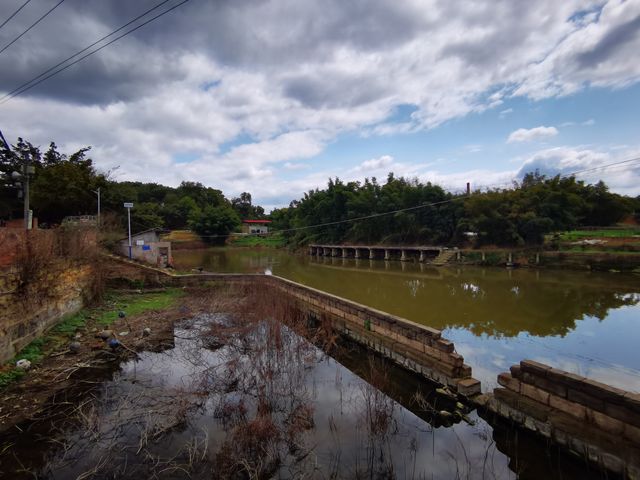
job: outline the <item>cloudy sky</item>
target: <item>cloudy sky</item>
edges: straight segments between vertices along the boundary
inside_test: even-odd
[[[558,0],[452,2],[448,0],[191,0],[180,7],[22,95],[0,104],[0,129],[11,144],[20,136],[44,147],[53,139],[66,152],[91,144],[96,165],[120,180],[151,181],[171,185],[192,179],[223,190],[228,196],[249,190],[257,202],[268,207],[285,205],[308,189],[323,186],[331,175],[346,179],[385,178],[389,171],[434,182],[452,190],[461,190],[469,180],[474,187],[503,186],[535,167],[546,173],[586,171],[582,176],[587,181],[605,180],[617,192],[640,195],[640,160],[606,168],[595,167],[640,157],[640,0]],[[161,0],[67,0],[23,37],[0,54],[0,97],[154,6]],[[0,49],[21,33],[59,0],[33,0],[0,30]],[[25,0],[1,0],[0,24],[22,4]],[[155,14],[181,2],[168,0]]]

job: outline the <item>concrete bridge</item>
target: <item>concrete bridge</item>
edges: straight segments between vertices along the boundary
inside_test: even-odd
[[[316,256],[320,256],[350,258],[363,259],[361,258],[391,260],[410,261],[429,262],[437,265],[446,263],[455,257],[459,260],[460,252],[457,248],[451,249],[441,246],[378,246],[356,245],[321,245],[313,244],[309,246],[309,255]]]

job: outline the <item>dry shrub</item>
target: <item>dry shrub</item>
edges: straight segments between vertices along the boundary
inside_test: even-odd
[[[232,434],[224,443],[216,456],[216,464],[218,475],[222,478],[235,479],[264,479],[271,478],[278,468],[281,462],[278,446],[281,439],[281,434],[280,430],[270,415],[258,415],[251,421],[242,423],[236,426]]]

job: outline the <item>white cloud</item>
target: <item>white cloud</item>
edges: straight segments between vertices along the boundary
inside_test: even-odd
[[[558,135],[558,130],[554,127],[539,126],[534,128],[529,129],[521,128],[514,131],[508,137],[507,143],[523,142],[527,142],[552,137]]]
[[[282,167],[288,170],[304,170],[310,168],[310,165],[303,163],[285,162]]]
[[[45,83],[26,94],[0,106],[0,124],[11,143],[20,135],[42,146],[54,139],[64,150],[93,145],[92,157],[104,171],[120,164],[120,178],[176,184],[183,180],[198,180],[222,189],[230,196],[253,188],[255,199],[294,197],[308,188],[324,184],[329,172],[315,172],[292,184],[277,177],[285,169],[290,176],[342,134],[394,136],[432,128],[450,120],[498,106],[516,95],[536,99],[565,95],[593,86],[619,88],[640,80],[640,66],[635,53],[640,50],[640,3],[617,0],[536,0],[526,9],[516,2],[477,1],[473,7],[443,0],[398,2],[380,0],[365,2],[275,0],[268,2],[193,2]],[[139,13],[139,2],[114,3],[90,0],[66,6],[68,15],[53,16],[0,57],[0,90],[6,91],[39,73],[63,52],[71,52]],[[387,170],[423,175],[426,166],[378,158],[369,165],[344,164],[346,175],[385,174]],[[558,134],[553,126],[513,132],[508,141],[528,141]],[[199,157],[190,163],[175,164],[174,159],[186,151]],[[9,38],[20,26],[8,24],[1,32]],[[493,179],[490,169],[477,168],[471,172]],[[514,110],[506,107],[498,114],[503,119]],[[455,186],[463,179],[450,176]],[[434,171],[435,178],[450,178]]]

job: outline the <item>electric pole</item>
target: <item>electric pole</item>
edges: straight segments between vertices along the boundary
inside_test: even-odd
[[[100,227],[101,213],[101,189],[99,186],[96,191],[93,192],[97,194],[97,225],[98,229]]]

